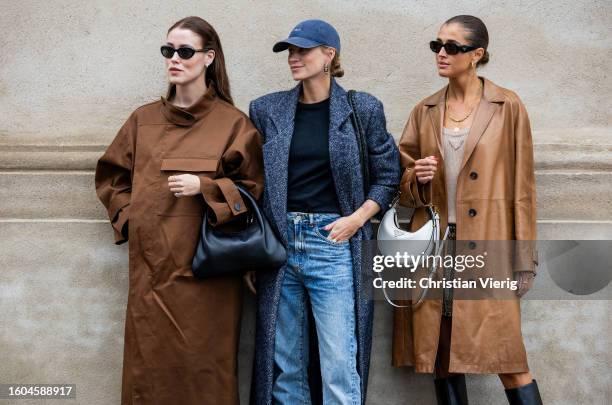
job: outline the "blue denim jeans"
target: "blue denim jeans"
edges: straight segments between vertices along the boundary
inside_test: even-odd
[[[337,243],[327,239],[328,233],[323,227],[338,218],[339,214],[316,214],[289,212],[287,216],[288,224],[288,260],[281,290],[275,338],[275,376],[272,395],[275,404],[294,405],[311,403],[307,371],[309,353],[307,303],[309,298],[317,329],[323,391],[323,401],[326,405],[339,404],[361,404],[360,382],[356,360],[357,349],[352,257],[348,240]]]

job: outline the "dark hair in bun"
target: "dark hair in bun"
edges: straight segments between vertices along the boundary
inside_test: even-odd
[[[487,49],[489,42],[488,30],[482,20],[474,16],[468,15],[459,15],[449,19],[445,22],[445,26],[452,23],[457,23],[463,26],[468,32],[468,37],[469,45],[475,46],[479,48],[483,48],[485,52],[482,58],[478,61],[477,66],[483,65],[489,62],[490,58],[490,55]]]

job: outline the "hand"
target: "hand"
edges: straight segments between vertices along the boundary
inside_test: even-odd
[[[168,176],[168,184],[170,191],[174,193],[175,197],[193,196],[200,193],[200,181],[199,177],[191,174],[181,174],[181,175]]]
[[[360,217],[354,214],[349,216],[339,218],[331,223],[325,226],[323,229],[329,232],[328,239],[335,243],[338,243],[349,239],[356,233],[358,229],[362,227],[364,223]]]
[[[533,284],[535,276],[535,273],[530,271],[520,271],[515,273],[514,277],[518,284],[518,288],[516,291],[516,295],[520,298],[530,290]]]
[[[249,290],[254,294],[256,294],[255,281],[256,283],[256,272],[254,271],[248,271],[243,277],[246,284]]]
[[[423,159],[416,160],[414,168],[415,174],[418,180],[421,184],[425,184],[432,180],[437,169],[437,156],[429,156]]]

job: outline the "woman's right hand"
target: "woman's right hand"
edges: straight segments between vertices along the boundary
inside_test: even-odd
[[[429,156],[422,159],[416,160],[414,168],[415,174],[418,180],[421,184],[425,184],[432,180],[437,169],[437,160],[436,156]]]

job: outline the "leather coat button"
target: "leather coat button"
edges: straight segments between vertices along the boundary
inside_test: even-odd
[[[236,203],[235,202],[234,207],[236,211],[240,211],[241,207],[241,204],[240,203]]]
[[[468,213],[470,217],[472,217],[476,216],[477,212],[475,209],[469,209]]]
[[[478,175],[475,171],[472,171],[470,174],[470,178],[473,180],[477,179]]]

